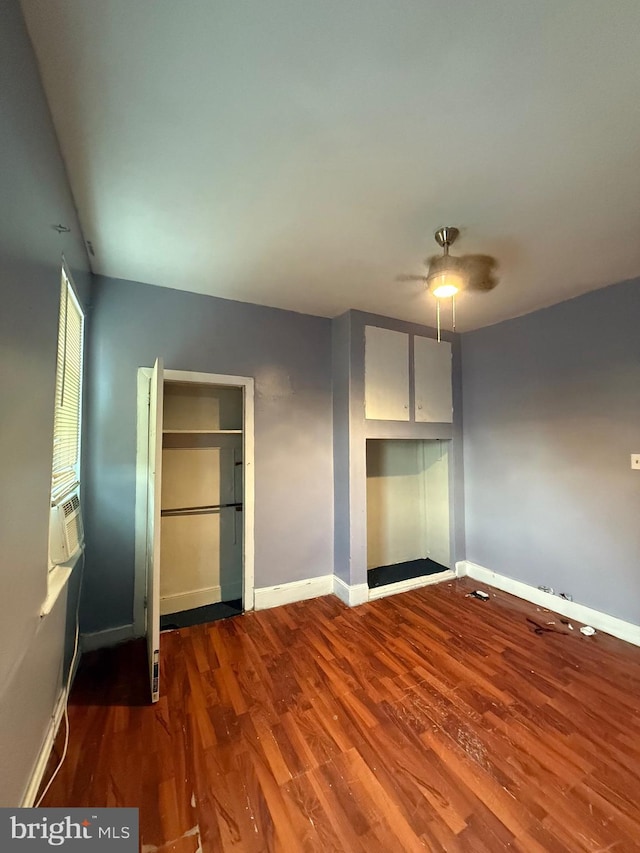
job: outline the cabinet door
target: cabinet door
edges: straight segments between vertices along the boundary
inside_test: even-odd
[[[366,419],[409,421],[409,339],[408,334],[375,327],[365,326],[365,415]]]
[[[415,422],[425,422],[452,423],[452,382],[451,343],[444,341],[438,342],[433,339],[416,336],[414,342],[415,384]]]

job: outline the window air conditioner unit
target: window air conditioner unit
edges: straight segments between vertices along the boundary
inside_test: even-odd
[[[49,555],[51,563],[55,565],[67,562],[73,558],[84,545],[84,536],[79,495],[77,489],[50,507],[51,511],[49,535]]]

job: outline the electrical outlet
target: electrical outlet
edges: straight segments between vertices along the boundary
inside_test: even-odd
[[[640,453],[633,453],[635,454],[631,454],[631,469],[640,469]]]

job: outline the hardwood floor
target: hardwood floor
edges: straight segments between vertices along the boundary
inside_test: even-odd
[[[599,633],[589,638],[567,628],[556,615],[491,589],[488,603],[465,596],[478,583],[463,579],[384,599],[351,610],[331,596],[162,635],[162,696],[156,707],[148,706],[144,645],[132,644],[86,657],[77,678],[70,707],[71,737],[69,757],[43,805],[54,806],[139,806],[143,853],[258,851],[475,851],[631,851],[640,849],[640,649]]]

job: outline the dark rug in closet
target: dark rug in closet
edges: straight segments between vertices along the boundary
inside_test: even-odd
[[[369,588],[374,588],[422,576],[448,571],[447,567],[429,559],[418,559],[396,564],[383,566],[369,569],[367,575]]]
[[[215,621],[239,615],[243,612],[241,599],[217,603],[179,612],[171,614],[167,614],[160,617],[160,631],[172,630]]]

